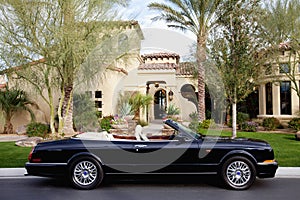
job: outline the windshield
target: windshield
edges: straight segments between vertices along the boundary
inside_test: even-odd
[[[189,138],[190,139],[199,139],[203,136],[201,135],[196,133],[187,127],[179,123],[177,123],[171,120],[167,120],[165,123],[170,126],[174,129],[178,131],[178,135],[179,134],[183,135]]]

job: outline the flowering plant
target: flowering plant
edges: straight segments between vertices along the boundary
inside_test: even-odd
[[[114,125],[120,125],[127,124],[127,121],[122,117],[117,116],[119,115],[115,115],[113,119],[111,120],[111,124]]]
[[[256,132],[258,127],[258,124],[257,123],[252,121],[250,121],[242,123],[240,129],[241,127],[241,130],[249,132]]]

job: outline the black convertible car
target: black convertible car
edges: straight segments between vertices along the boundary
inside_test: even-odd
[[[69,179],[73,186],[80,189],[92,189],[98,186],[102,182],[103,178],[106,174],[174,174],[218,174],[225,186],[232,189],[241,190],[249,188],[253,183],[257,177],[262,178],[271,178],[275,176],[278,165],[274,158],[274,151],[268,143],[263,141],[243,138],[234,139],[199,135],[194,133],[182,125],[170,120],[164,122],[174,130],[174,134],[167,138],[161,138],[157,137],[154,139],[144,137],[136,139],[116,139],[106,132],[96,133],[80,134],[69,139],[40,143],[33,149],[29,156],[29,162],[25,163],[28,175],[45,176],[63,176]]]

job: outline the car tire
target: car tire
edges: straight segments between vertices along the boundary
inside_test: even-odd
[[[75,159],[71,164],[69,170],[69,179],[73,187],[77,188],[78,189],[88,190],[93,189],[99,186],[103,179],[104,175],[102,168],[99,162],[95,159],[91,157],[82,157]]]
[[[227,188],[237,190],[244,190],[249,188],[254,182],[256,178],[256,171],[255,167],[252,162],[248,159],[242,156],[236,156],[230,158],[223,163],[220,174],[222,180]]]

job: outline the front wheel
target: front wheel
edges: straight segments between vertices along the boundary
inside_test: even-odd
[[[223,164],[220,175],[225,185],[226,186],[231,189],[240,190],[244,190],[249,188],[254,182],[256,178],[256,171],[255,167],[252,162],[248,159],[244,157],[238,156],[230,158]]]
[[[93,158],[87,157],[82,157],[84,158],[79,158],[73,161],[71,165],[70,166],[70,181],[72,185],[76,188],[81,189],[86,189],[86,190],[95,188],[102,182],[103,178],[103,171],[99,163]]]

